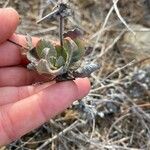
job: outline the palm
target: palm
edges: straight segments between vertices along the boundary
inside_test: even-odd
[[[8,143],[12,141],[44,123],[45,121],[61,112],[70,105],[73,101],[83,97],[87,94],[90,88],[89,84],[88,79],[79,79],[74,82],[71,81],[59,83],[54,82],[37,85],[32,84],[40,81],[47,80],[46,78],[35,73],[36,72],[29,71],[22,65],[23,59],[21,56],[19,48],[6,40],[9,39],[16,41],[23,45],[25,44],[25,37],[20,35],[14,35],[19,19],[18,15],[15,10],[8,8],[10,9],[0,9],[0,20],[4,20],[0,24],[0,77],[0,139],[0,145]],[[39,40],[34,37],[33,42],[35,43]]]

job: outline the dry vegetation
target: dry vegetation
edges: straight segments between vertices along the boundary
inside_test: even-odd
[[[150,0],[70,0],[70,4],[74,11],[74,15],[66,25],[66,30],[77,26],[84,31],[87,42],[87,55],[84,59],[84,63],[89,62],[97,62],[101,64],[101,68],[91,76],[92,88],[88,96],[85,97],[82,101],[76,102],[67,110],[55,118],[51,120],[39,128],[26,135],[20,139],[6,146],[1,148],[1,150],[25,150],[30,149],[45,150],[49,149],[56,150],[71,150],[78,149],[82,150],[86,149],[91,150],[97,149],[102,150],[150,150]],[[49,22],[38,25],[36,24],[36,20],[42,16],[42,14],[47,14],[51,9],[51,5],[43,12],[43,8],[46,4],[46,0],[33,0],[29,1],[21,0],[0,0],[1,7],[11,6],[18,10],[22,18],[22,21],[16,33],[28,34],[51,39],[57,39],[58,22],[49,23]]]

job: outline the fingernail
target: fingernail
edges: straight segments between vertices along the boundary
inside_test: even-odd
[[[90,82],[88,78],[77,78],[75,81],[76,84],[78,88],[78,95],[79,95],[78,99],[80,99],[84,97],[89,93],[91,85],[90,86]]]

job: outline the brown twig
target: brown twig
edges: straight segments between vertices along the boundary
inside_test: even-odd
[[[30,50],[29,49],[21,45],[20,44],[13,41],[9,39],[7,39],[7,41],[17,46],[26,50]]]
[[[64,25],[64,19],[60,14],[59,23],[59,32],[60,44],[62,50],[63,48],[63,39]]]

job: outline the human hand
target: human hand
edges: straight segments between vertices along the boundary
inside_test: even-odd
[[[33,85],[33,83],[44,80],[42,77],[31,71],[29,71],[24,67],[20,65],[24,62],[19,49],[17,46],[7,41],[8,38],[24,46],[26,41],[24,36],[12,34],[15,32],[16,28],[19,23],[19,16],[16,11],[10,8],[6,9],[0,9],[0,63],[0,145],[7,144],[16,139],[17,139],[28,132],[38,127],[48,120],[61,112],[69,106],[72,102],[85,96],[88,92],[90,88],[90,84],[88,79],[78,79],[74,81],[69,81],[58,83],[52,82],[48,82],[41,85]],[[35,43],[39,40],[37,38],[33,38],[33,43]]]

